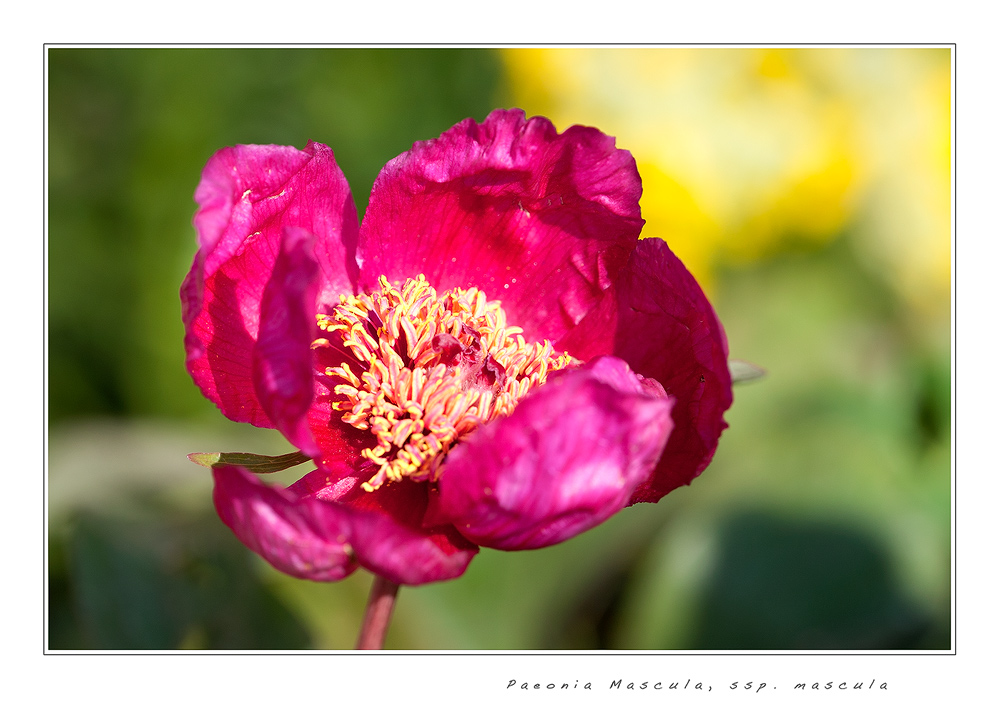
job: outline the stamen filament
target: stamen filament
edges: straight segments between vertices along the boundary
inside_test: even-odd
[[[507,324],[503,308],[477,288],[453,289],[439,296],[422,275],[394,288],[383,275],[379,280],[379,289],[370,295],[344,296],[330,314],[316,315],[319,328],[327,334],[313,344],[314,349],[340,345],[349,350],[357,361],[326,368],[325,375],[344,381],[334,386],[331,408],[344,422],[373,434],[375,443],[361,454],[378,468],[363,488],[372,492],[385,483],[403,480],[436,481],[446,453],[456,441],[482,424],[509,414],[527,393],[544,382],[549,372],[578,363],[566,353],[557,355],[548,339],[540,343],[526,342],[521,328]]]

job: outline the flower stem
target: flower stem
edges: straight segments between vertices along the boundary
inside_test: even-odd
[[[368,649],[382,649],[394,607],[399,585],[391,582],[379,576],[375,576],[370,593],[356,646],[357,650]]]

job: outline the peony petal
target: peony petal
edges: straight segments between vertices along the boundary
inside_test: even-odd
[[[359,563],[367,569],[396,583],[415,585],[452,578],[462,574],[478,549],[448,524],[425,528],[422,522],[428,502],[428,484],[405,481],[388,484],[373,492],[366,492],[361,487],[361,478],[348,476],[334,481],[321,470],[307,475],[288,490],[298,495],[337,504],[350,520],[350,535]]]
[[[581,359],[608,352],[625,360],[635,372],[657,380],[675,401],[673,411],[674,431],[652,477],[638,487],[630,503],[656,501],[670,491],[688,483],[706,468],[714,454],[721,433],[727,426],[722,415],[732,404],[731,381],[727,365],[728,348],[724,332],[714,310],[695,280],[662,240],[651,238],[641,240],[613,289],[581,324],[556,345]]]
[[[348,514],[335,505],[310,498],[302,498],[287,489],[263,484],[250,472],[235,466],[213,467],[215,483],[213,498],[219,516],[244,544],[280,571],[299,578],[317,581],[334,581],[342,579],[354,571],[357,565],[353,557],[349,537]]]
[[[423,527],[423,520],[428,502],[428,484],[404,480],[386,485],[371,493],[358,489],[342,502],[352,510],[352,536],[360,564],[368,570],[396,583],[416,585],[453,578],[462,575],[479,549],[448,524]]]
[[[318,331],[315,316],[316,307],[318,265],[312,253],[314,237],[300,228],[285,228],[280,252],[276,258],[272,274],[263,292],[258,338],[253,351],[252,376],[256,395],[267,415],[291,443],[310,456],[320,455],[310,431],[307,416],[313,399],[313,355],[310,345]]]
[[[523,328],[530,340],[561,337],[587,313],[617,276],[636,243],[642,222],[638,202],[642,186],[631,154],[615,148],[614,139],[593,128],[573,126],[560,135],[546,118],[525,119],[523,110],[497,110],[480,125],[470,119],[456,125],[438,139],[415,144],[413,149],[390,161],[377,178],[362,225],[359,251],[362,287],[372,289],[382,273],[395,283],[422,273],[437,290],[476,286],[491,299],[501,300],[511,322]]]
[[[549,381],[523,400],[509,417],[483,427],[450,452],[428,519],[451,521],[465,537],[480,545],[506,550],[537,548],[558,543],[593,527],[625,507],[638,484],[645,480],[657,462],[672,428],[670,413],[672,402],[658,386],[633,374],[622,360],[604,356],[580,368],[554,374]]]
[[[357,216],[347,183],[328,147],[312,142],[303,150],[278,146],[239,146],[218,151],[207,163],[194,198],[200,207],[193,220],[198,233],[199,251],[181,289],[187,366],[197,385],[231,419],[265,427],[275,427],[255,395],[250,358],[257,338],[262,294],[275,264],[284,227],[300,228],[314,235],[322,295],[319,301],[334,300],[339,292],[353,292],[356,285]]]

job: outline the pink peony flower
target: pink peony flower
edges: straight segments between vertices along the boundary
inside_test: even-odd
[[[480,546],[516,551],[555,544],[593,527],[632,503],[656,501],[701,473],[714,454],[732,396],[724,331],[697,283],[660,238],[639,239],[641,182],[633,158],[598,129],[575,126],[559,135],[547,119],[497,109],[481,125],[469,119],[390,161],[378,176],[360,229],[349,187],[329,147],[240,146],[222,149],[209,160],[196,193],[199,251],[181,289],[188,370],[203,393],[232,420],[280,430],[317,467],[289,488],[267,485],[240,465],[213,466],[216,511],[241,541],[284,573],[319,581],[339,580],[361,566],[395,583],[418,584],[461,576]]]

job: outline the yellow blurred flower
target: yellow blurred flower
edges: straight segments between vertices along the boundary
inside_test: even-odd
[[[820,247],[850,228],[859,253],[911,302],[927,310],[947,308],[950,288],[951,199],[950,54],[949,49],[601,49],[509,49],[503,53],[514,100],[530,114],[548,115],[561,129],[573,123],[594,125],[618,137],[618,145],[634,152],[643,181],[644,236],[663,236],[702,282],[710,283],[713,266],[750,262],[790,247]]]

